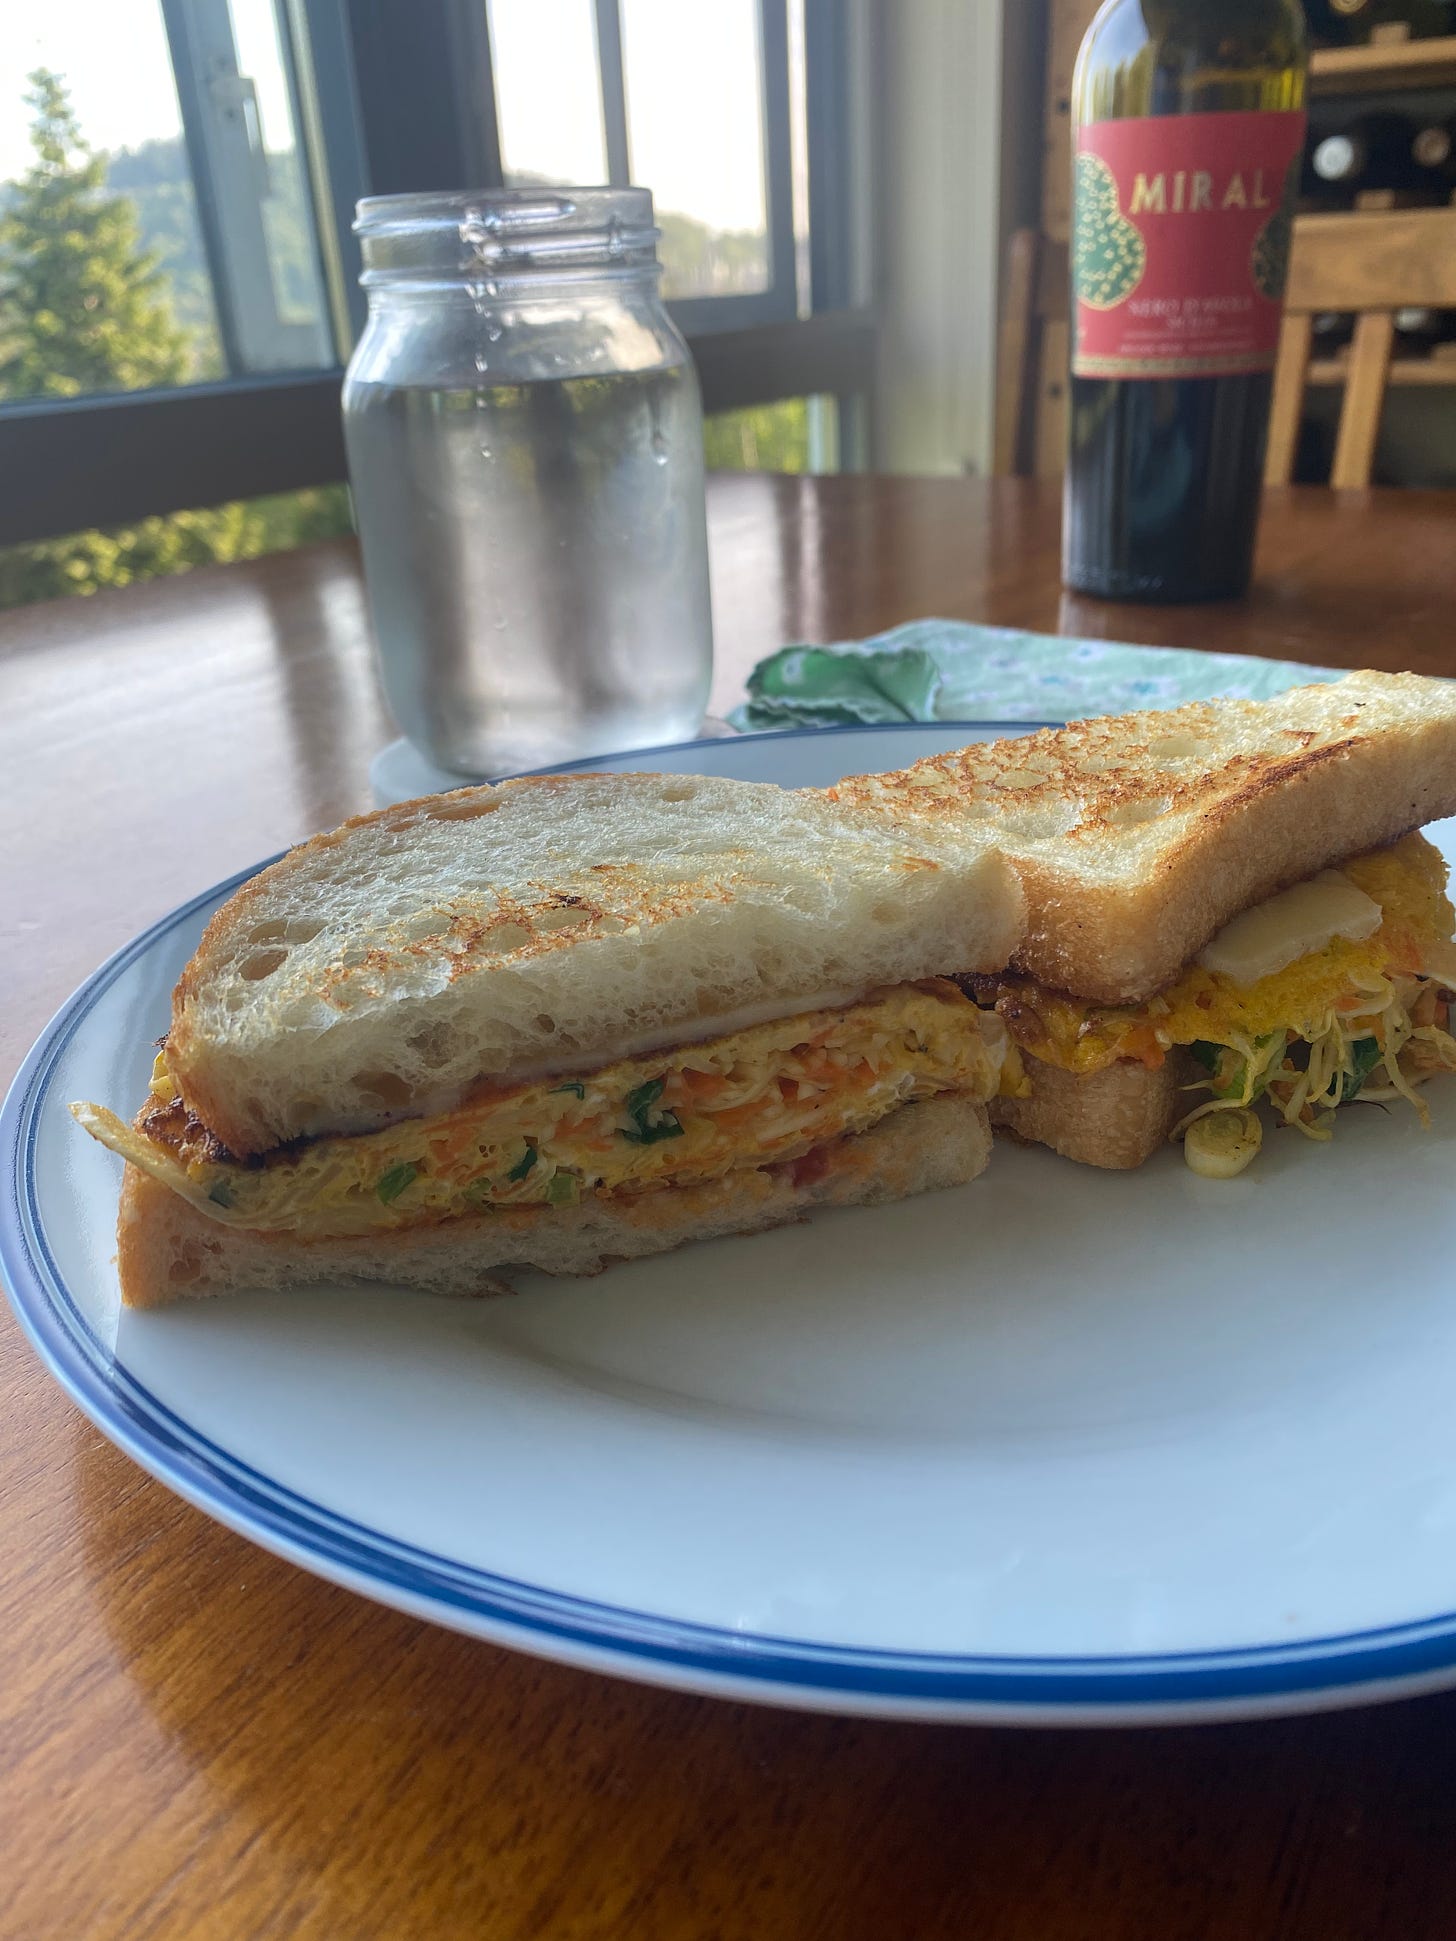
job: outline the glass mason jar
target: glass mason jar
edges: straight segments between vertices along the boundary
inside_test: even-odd
[[[706,705],[712,661],[699,389],[688,348],[661,304],[651,194],[641,189],[527,190],[372,197],[357,205],[370,317],[346,373],[342,399],[350,478],[385,694],[410,743],[437,765],[460,776],[488,776],[696,734]]]

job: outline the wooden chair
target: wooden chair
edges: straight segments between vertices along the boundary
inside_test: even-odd
[[[1359,489],[1370,483],[1382,407],[1391,378],[1395,310],[1404,307],[1456,309],[1456,207],[1357,211],[1297,218],[1275,380],[1265,478],[1272,485],[1290,482],[1306,386],[1311,376],[1312,318],[1319,313],[1353,313],[1357,321],[1345,369],[1318,370],[1320,381],[1344,381],[1344,391],[1330,481],[1336,489]],[[1401,379],[1439,383],[1456,381],[1456,367],[1442,359],[1397,367]]]
[[[1456,310],[1456,208],[1366,210],[1297,218],[1285,315],[1275,375],[1266,481],[1286,484],[1291,476],[1307,381],[1343,382],[1345,390],[1330,483],[1340,489],[1369,485],[1383,400],[1391,377],[1395,311],[1405,306]],[[1068,318],[1068,246],[1023,229],[1011,238],[998,356],[994,470],[1005,476],[1055,476],[1064,465]],[[1357,320],[1349,357],[1337,368],[1311,367],[1312,318],[1323,312],[1355,313]],[[1444,360],[1396,367],[1402,382],[1456,382],[1456,367]]]
[[[993,470],[999,476],[1058,476],[1064,467],[1069,309],[1069,246],[1028,228],[1016,231],[1010,239],[998,345]]]

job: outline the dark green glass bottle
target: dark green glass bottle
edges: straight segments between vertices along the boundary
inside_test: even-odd
[[[1125,599],[1188,601],[1232,596],[1246,589],[1250,575],[1275,355],[1303,137],[1307,42],[1299,0],[1107,0],[1086,35],[1077,63],[1073,99],[1072,375],[1063,577],[1076,590]]]

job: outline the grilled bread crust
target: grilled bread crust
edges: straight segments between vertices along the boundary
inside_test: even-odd
[[[1091,1075],[1074,1074],[1026,1055],[1025,1069],[1033,1090],[1027,1099],[999,1098],[991,1104],[991,1122],[1027,1142],[1043,1144],[1065,1157],[1084,1164],[1115,1170],[1133,1169],[1152,1156],[1193,1103],[1184,1089],[1199,1075],[1188,1053],[1177,1047],[1155,1071],[1131,1061],[1119,1061]]]
[[[512,1269],[537,1268],[555,1275],[595,1274],[613,1262],[663,1252],[684,1242],[758,1231],[796,1221],[815,1208],[875,1204],[970,1181],[984,1169],[992,1141],[985,1108],[959,1099],[939,1099],[902,1107],[869,1131],[827,1146],[811,1168],[745,1169],[709,1183],[584,1202],[573,1207],[508,1209],[389,1234],[316,1241],[221,1227],[132,1165],[125,1167],[118,1228],[118,1260],[123,1298],[132,1307],[155,1307],[182,1297],[328,1281],[382,1282],[452,1295],[501,1290]]]
[[[1176,977],[1203,945],[1238,911],[1348,856],[1382,846],[1438,817],[1456,813],[1456,682],[1362,671],[1334,683],[1300,688],[1265,702],[1221,701],[1092,720],[929,758],[899,773],[850,778],[827,792],[837,802],[880,808],[908,830],[911,818],[978,845],[991,839],[1012,859],[1028,896],[1028,930],[1013,962],[1045,984],[1105,1003],[1143,1002]]]
[[[186,1107],[234,1154],[247,1157],[299,1137],[360,1131],[453,1107],[480,1078],[587,1069],[638,1043],[716,1035],[715,1020],[766,1003],[790,1011],[959,968],[1001,968],[1020,939],[1025,903],[1012,867],[961,829],[940,833],[924,821],[899,822],[772,786],[672,775],[545,777],[420,799],[358,818],[304,844],[252,880],[215,915],[175,990],[167,1060]]]

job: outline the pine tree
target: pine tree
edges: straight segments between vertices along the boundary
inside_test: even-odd
[[[12,398],[66,397],[181,383],[188,375],[187,341],[173,318],[167,287],[156,257],[142,249],[133,205],[127,196],[104,193],[105,161],[84,141],[62,80],[42,68],[30,76],[34,159],[0,222],[0,392]]]
[[[104,189],[106,163],[83,138],[61,77],[42,68],[30,75],[34,160],[0,221],[0,398],[66,398],[184,383],[189,375],[188,341],[173,317],[168,286],[155,255],[142,249],[132,201]],[[201,563],[251,556],[264,544],[263,524],[250,506],[231,505],[140,520],[120,530],[81,532],[0,552],[0,607],[83,592]]]

